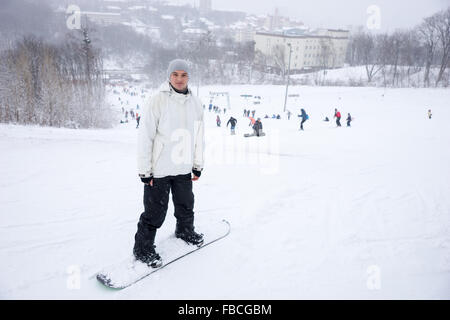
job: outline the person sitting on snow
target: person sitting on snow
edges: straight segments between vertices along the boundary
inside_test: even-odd
[[[256,136],[260,136],[262,133],[263,126],[262,125],[261,120],[259,117],[255,123],[254,122],[253,129]]]

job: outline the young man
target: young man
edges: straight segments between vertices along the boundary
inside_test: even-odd
[[[203,110],[201,101],[191,93],[188,87],[190,69],[186,61],[177,59],[172,61],[168,68],[168,81],[164,83],[143,109],[138,141],[138,168],[139,176],[144,184],[144,203],[145,211],[141,214],[136,235],[133,252],[136,259],[156,268],[162,265],[161,257],[156,253],[154,243],[157,229],[162,226],[168,209],[169,194],[171,190],[175,210],[174,214],[177,220],[175,236],[182,239],[187,243],[199,246],[203,243],[203,235],[194,232],[194,195],[192,189],[192,181],[198,181],[203,168],[204,138]]]
[[[235,119],[235,118],[231,116],[227,123],[227,128],[229,123],[230,125],[231,123],[231,135],[234,135],[235,133],[235,129],[237,121],[237,119]]]

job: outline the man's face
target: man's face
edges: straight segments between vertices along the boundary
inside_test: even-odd
[[[182,70],[176,70],[170,74],[170,82],[174,88],[180,91],[184,91],[187,87],[188,79],[188,73]]]

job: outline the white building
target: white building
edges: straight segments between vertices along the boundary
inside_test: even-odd
[[[254,36],[256,32],[256,26],[254,23],[247,21],[243,21],[234,24],[230,26],[230,30],[234,31],[233,32],[235,41],[243,43],[246,42],[254,41]]]
[[[289,56],[290,48],[292,48],[290,65],[292,70],[305,70],[317,68],[336,68],[343,67],[347,50],[349,31],[345,30],[323,29],[312,31],[298,28],[283,31],[278,33],[257,32],[254,37],[255,43],[255,51],[259,51],[267,58],[266,62],[268,66],[287,70],[289,62]]]
[[[187,28],[182,31],[182,41],[189,43],[196,43],[207,35],[208,31],[198,28]]]
[[[82,10],[81,15],[86,17],[93,22],[102,25],[109,25],[120,24],[124,21],[120,13],[100,12],[95,12],[83,11]]]
[[[235,41],[243,43],[245,42],[249,42],[254,41],[255,32],[254,29],[250,28],[240,28],[235,30]]]

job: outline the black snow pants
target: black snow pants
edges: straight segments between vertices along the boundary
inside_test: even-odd
[[[300,125],[300,129],[303,130],[304,130],[303,127],[304,122],[308,119],[305,119],[303,118]]]
[[[145,185],[144,188],[144,199],[143,199],[145,211],[141,215],[138,224],[138,229],[135,238],[135,249],[142,253],[147,252],[153,246],[157,229],[161,227],[165,219],[168,207],[169,193],[171,191],[175,211],[174,214],[177,220],[177,227],[193,227],[194,221],[194,195],[192,189],[191,173],[183,175],[169,176],[162,178],[153,178],[153,186]]]

